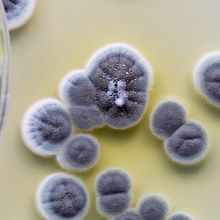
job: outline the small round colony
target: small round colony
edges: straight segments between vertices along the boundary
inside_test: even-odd
[[[95,185],[97,196],[97,208],[99,212],[102,216],[110,218],[122,213],[127,209],[130,203],[131,197],[131,192],[130,194],[131,186],[131,180],[129,176],[125,171],[118,169],[108,169],[100,174],[97,179],[96,182],[96,187]]]
[[[67,141],[72,131],[71,121],[69,118],[67,113],[60,102],[54,99],[50,98],[46,98],[37,102],[32,106],[30,108],[26,113],[23,119],[22,126],[22,136],[25,143],[28,148],[33,152],[41,156],[45,157],[55,155],[63,144]]]
[[[31,17],[33,13],[35,8],[36,0],[2,0],[3,4],[6,14],[7,22],[9,30],[13,30],[18,28],[25,24]]]
[[[220,52],[215,52],[208,54],[199,61],[195,69],[194,74],[194,83],[196,87],[201,94],[203,96],[212,104],[219,108],[220,108],[220,89],[219,91],[220,83]]]
[[[168,204],[166,200],[162,197],[158,195],[154,194],[146,196],[143,198],[142,198],[138,205],[139,209],[139,213],[142,219],[145,220],[164,220],[168,212]]]
[[[191,218],[188,214],[182,213],[175,213],[167,220],[193,220],[192,217]]]
[[[141,220],[141,218],[137,212],[133,210],[128,210],[123,213],[119,215],[112,219],[113,220]]]
[[[63,173],[56,173],[51,175],[50,175],[43,180],[38,189],[36,197],[36,205],[40,213],[45,219],[50,220],[82,220],[87,213],[89,206],[89,195],[87,190],[83,183],[77,178],[71,175]]]
[[[78,128],[89,130],[107,125],[116,129],[126,129],[138,123],[143,115],[149,98],[148,93],[151,81],[151,68],[147,61],[133,48],[124,44],[114,44],[105,47],[98,51],[89,61],[84,71],[82,70],[77,70],[70,73],[63,79],[59,88],[59,92],[61,99],[65,101],[68,105],[73,122]]]
[[[155,136],[156,136],[161,139],[163,139],[167,138],[171,135],[181,126],[185,123],[186,119],[186,113],[184,108],[182,105],[175,101],[164,101],[157,105],[151,116],[151,120],[150,125],[151,129]]]
[[[80,134],[73,137],[70,142],[65,145],[65,146],[61,148],[57,156],[58,163],[65,169],[70,170],[81,171],[85,171],[93,167],[96,163],[99,158],[100,152],[100,146],[98,142],[93,136],[84,134]]]
[[[188,121],[182,126],[172,135],[165,141],[165,150],[167,154],[171,160],[178,163],[182,165],[191,165],[195,164],[199,162],[204,158],[208,151],[208,139],[207,134],[205,130],[198,122],[192,121]]]
[[[104,122],[104,116],[95,104],[95,98],[96,92],[95,88],[87,76],[83,72],[82,70],[75,70],[68,74],[61,82],[59,89],[59,95],[63,101],[67,104],[73,122],[76,127],[83,130],[90,130],[95,128],[102,127]]]

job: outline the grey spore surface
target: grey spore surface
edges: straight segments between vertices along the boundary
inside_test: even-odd
[[[56,173],[47,177],[41,184],[38,190],[37,197],[37,205],[41,214],[48,220],[62,220],[66,219],[73,220],[77,220],[82,219],[85,215],[88,209],[89,200],[87,191],[83,183],[78,179],[68,174],[62,173]]]
[[[208,54],[201,59],[197,65],[194,74],[194,81],[195,85],[201,94],[212,104],[219,108],[220,108],[220,57],[220,52],[214,52]]]
[[[62,100],[67,103],[69,112],[71,117],[71,119],[76,128],[83,130],[90,130],[104,126],[104,117],[100,109],[96,106],[95,101],[96,92],[95,88],[87,76],[82,70],[75,70],[66,76],[62,81],[59,88],[59,94]]]
[[[122,170],[112,168],[114,169],[109,169],[101,173],[98,177],[96,183],[96,191],[101,195],[105,195],[121,193],[125,193],[129,191],[131,187],[131,182],[130,178],[127,173]]]
[[[61,84],[60,95],[62,97],[69,103],[74,124],[75,123],[80,129],[90,130],[105,125],[117,129],[125,129],[137,124],[142,117],[149,99],[148,94],[150,86],[151,76],[151,68],[147,61],[133,48],[124,44],[113,44],[105,47],[98,51],[89,61],[85,69],[81,71],[74,71],[69,76],[65,77]],[[89,123],[85,125],[85,121],[76,119],[82,117],[78,110],[80,107],[86,105],[88,109],[90,105],[94,108],[96,107],[96,113],[90,110],[86,112]],[[96,115],[100,118],[96,120],[94,117]],[[82,111],[83,112],[87,111],[85,107]],[[101,114],[103,119],[101,121]]]
[[[163,101],[157,106],[152,114],[151,119],[151,128],[153,133],[157,136],[162,139],[164,139],[170,136],[181,126],[185,123],[186,119],[186,114],[185,110],[183,106],[177,102],[173,101]]]
[[[27,22],[32,15],[34,10],[36,0],[2,0],[4,8],[6,14],[7,22],[9,30],[13,30],[18,28]]]
[[[81,106],[86,105],[86,106],[91,105],[93,105],[95,101],[95,93],[96,93],[95,89],[93,85],[86,75],[83,72],[83,70],[76,70],[67,75],[61,83],[59,92],[62,100],[68,103],[72,106],[73,105],[77,105]]]
[[[39,110],[39,115],[38,119],[39,124],[34,128],[37,128],[41,137],[43,141],[47,140],[52,143],[62,142],[69,134],[71,130],[67,115],[66,114],[62,109],[50,109],[48,108],[46,113],[45,114],[40,111]]]
[[[11,19],[17,17],[15,16],[19,16],[21,13],[25,13],[25,8],[28,4],[28,1],[26,0],[2,0],[3,4],[6,14],[7,19]]]
[[[81,171],[86,170],[94,166],[99,158],[100,146],[97,140],[91,135],[82,134],[78,134],[72,138],[70,142],[65,145],[59,152],[57,156],[58,160],[62,167],[69,169],[71,169]]]
[[[122,213],[127,209],[130,203],[131,199],[131,192],[130,194],[131,186],[131,181],[129,176],[127,173],[120,169],[113,168],[102,172],[97,178],[95,188],[96,188],[97,196],[97,203],[96,201],[97,208],[99,212],[102,216],[108,217],[112,217]]]
[[[94,128],[99,128],[104,126],[104,117],[103,115],[96,105],[83,106],[75,105],[77,106],[73,106],[69,107],[69,111],[71,119],[74,125],[78,128],[82,130],[90,130]]]
[[[162,197],[158,195],[149,195],[147,196],[143,197],[139,204],[139,213],[142,219],[145,220],[164,220],[166,215],[167,215],[168,209],[168,205],[165,199]]]
[[[202,86],[203,85],[204,90],[206,93],[208,95],[213,98],[218,100],[219,102],[220,100],[220,93],[219,89],[220,77],[220,61],[219,63],[215,63],[209,66],[205,69],[204,70],[203,80],[204,79]]]
[[[101,211],[103,215],[108,216],[113,216],[117,215],[127,209],[130,203],[131,198],[129,194],[127,193],[116,193],[118,194],[105,195],[99,196],[97,199],[97,204],[99,211]]]
[[[188,214],[182,213],[176,213],[172,215],[168,220],[193,220]]]
[[[29,109],[25,115],[22,126],[22,134],[24,140],[28,147],[36,153],[48,155],[56,153],[57,151],[67,139],[71,133],[72,129],[71,121],[67,113],[60,102],[54,99],[43,99],[35,104]]]
[[[172,135],[165,141],[165,150],[168,156],[174,161],[181,164],[189,165],[197,163],[204,157],[207,152],[208,146],[208,139],[207,134],[203,127],[198,123],[194,121],[188,121],[182,126]]]
[[[141,218],[138,213],[132,210],[128,210],[123,213],[119,215],[112,219],[113,220],[141,220]]]
[[[96,96],[96,104],[106,117],[106,122],[110,127],[117,128],[126,128],[136,124],[141,117],[145,109],[146,104],[148,100],[147,93],[149,85],[151,70],[142,57],[131,48],[125,45],[117,45],[109,46],[103,49],[102,51],[97,53],[92,59],[93,64],[89,65],[87,71],[90,79],[97,91]]]

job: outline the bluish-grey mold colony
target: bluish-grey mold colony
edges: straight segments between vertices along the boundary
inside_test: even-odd
[[[40,213],[45,219],[50,220],[80,220],[84,218],[87,213],[90,204],[89,200],[89,195],[87,190],[83,183],[77,178],[71,175],[63,173],[56,173],[46,177],[42,182],[39,187],[37,191],[36,198],[36,205]]]
[[[193,220],[193,218],[189,215],[183,212],[177,212],[173,213],[168,219],[168,214],[170,207],[170,206],[167,200],[164,196],[159,194],[153,193],[154,194],[150,194],[146,195],[140,199],[136,209],[134,208],[129,208],[127,209],[123,212],[111,218],[108,219],[113,220],[166,220],[164,219],[173,220]]]
[[[136,211],[128,209],[129,210],[127,210],[121,214],[118,215],[111,220],[141,220],[141,217],[140,216]]]
[[[35,8],[36,0],[2,0],[3,4],[6,14],[7,22],[9,30],[13,30],[18,28],[25,24],[31,17],[33,13]]]
[[[141,199],[138,206],[139,213],[142,219],[145,220],[164,220],[168,212],[168,204],[166,200],[162,197],[158,195],[154,194],[153,194],[146,196]]]
[[[33,152],[38,155],[45,157],[56,155],[60,148],[65,144],[69,137],[72,131],[71,121],[68,115],[61,102],[55,99],[50,98],[46,98],[39,101],[32,105],[28,110],[25,115],[23,119],[22,126],[22,136],[25,143],[28,148]]]
[[[188,121],[182,126],[172,135],[164,141],[165,150],[167,154],[172,160],[178,163],[185,165],[198,163],[205,155],[207,151],[208,142],[208,138],[206,133],[202,126],[198,123],[194,121]]]
[[[148,62],[133,48],[125,44],[113,44],[100,49],[89,61],[84,70],[74,70],[64,77],[59,86],[59,95],[62,102],[52,98],[45,98],[33,104],[26,113],[22,122],[22,137],[27,147],[37,155],[45,157],[56,156],[57,161],[62,168],[69,171],[86,171],[96,165],[100,155],[100,145],[96,138],[88,134],[74,134],[80,130],[90,130],[107,126],[116,129],[127,129],[137,124],[141,120],[149,101],[149,92],[152,81],[152,71]],[[192,120],[187,120],[186,112],[183,106],[175,100],[166,100],[157,105],[150,118],[150,126],[154,135],[164,141],[164,148],[166,153],[171,160],[182,165],[194,165],[201,161],[206,155],[208,151],[208,139],[207,132],[200,123]],[[132,198],[131,191],[132,183],[128,173],[118,168],[111,168],[100,173],[95,181],[96,203],[97,210],[101,216],[113,220],[164,220],[169,210],[168,201],[158,194],[149,194],[141,199],[136,210],[129,208]],[[37,190],[36,199],[36,205],[41,215],[48,220],[83,220],[88,211],[90,202],[88,191],[83,183],[77,177],[64,173],[54,173],[44,179]],[[194,75],[196,85],[202,94],[214,105],[220,107],[220,93],[218,88],[220,80],[220,52],[207,55],[198,65]],[[16,13],[17,6],[23,6],[22,10],[34,1],[20,1],[3,0],[7,15],[10,19],[11,13]],[[168,220],[193,220],[189,215],[179,212],[172,215]]]
[[[103,216],[108,218],[116,216],[122,213],[129,207],[131,199],[131,180],[128,174],[124,171],[123,170],[114,168],[115,169],[108,169],[104,171],[98,176],[96,181],[95,184],[95,188],[97,196],[97,200],[96,203],[98,212]]]
[[[185,213],[179,212],[175,213],[167,220],[193,220],[192,217]]]
[[[164,101],[157,105],[151,116],[151,121],[150,126],[152,131],[154,135],[164,140],[164,147],[165,151],[170,159],[175,162],[182,165],[192,165],[196,164],[202,160],[206,155],[208,151],[208,138],[207,133],[203,126],[199,123],[195,121],[190,120],[186,122],[186,115],[184,107],[179,103],[175,101],[167,100],[169,101]]]
[[[61,148],[57,155],[57,159],[59,164],[65,169],[70,170],[81,171],[85,171],[91,168],[96,164],[100,154],[100,146],[98,142],[93,136],[84,134],[79,134],[75,136],[74,136],[65,146]]]
[[[212,104],[218,108],[220,108],[220,88],[219,90],[220,84],[220,52],[214,52],[208,54],[201,59],[196,66],[194,73],[194,84],[197,89],[202,96],[206,98],[207,101],[211,104]]]
[[[153,132],[158,138],[163,139],[167,138],[171,135],[180,127],[186,122],[186,114],[185,110],[182,105],[174,101],[167,101],[160,103],[155,110],[151,119],[151,128]]]
[[[91,130],[95,128],[103,127],[105,125],[117,129],[125,129],[133,126],[139,122],[145,111],[149,98],[148,94],[151,84],[151,77],[152,71],[148,62],[133,48],[125,44],[113,44],[105,47],[96,52],[94,56],[89,61],[84,70],[77,70],[72,72],[65,77],[61,83],[59,89],[60,98],[67,104],[73,122],[77,128],[85,130]]]

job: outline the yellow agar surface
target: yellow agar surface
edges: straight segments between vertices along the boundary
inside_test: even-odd
[[[180,1],[172,0],[168,1],[160,0],[38,0],[35,13],[30,22],[22,28],[11,33],[13,66],[13,74],[11,80],[11,96],[4,134],[0,149],[0,220],[38,220],[42,219],[35,209],[34,197],[37,187],[41,180],[49,174],[63,170],[51,159],[43,159],[31,153],[23,144],[20,133],[20,123],[27,108],[34,102],[45,97],[57,97],[57,84],[67,72],[73,69],[83,68],[90,56],[94,53],[96,49],[112,42],[123,42],[133,45],[150,61],[154,70],[154,83],[150,96],[150,102],[145,115],[140,124],[131,129],[123,131],[117,131],[107,128],[102,129],[92,132],[101,144],[101,159],[95,168],[85,174],[76,174],[86,183],[91,195],[91,207],[85,220],[102,220],[96,210],[93,183],[97,174],[108,167],[121,167],[131,174],[133,181],[133,194],[132,207],[136,206],[138,201],[144,194],[154,192],[163,194],[168,198],[171,208],[170,213],[177,211],[185,211],[193,215],[197,220],[219,220],[220,182],[220,111],[209,105],[195,91],[192,81],[192,75],[196,62],[206,53],[220,49],[220,0],[190,0]],[[208,129],[210,140],[210,151],[206,160],[198,166],[191,168],[182,168],[169,161],[163,150],[162,143],[153,136],[149,128],[149,116],[154,106],[167,95],[175,95],[186,105],[188,117],[199,121]]]

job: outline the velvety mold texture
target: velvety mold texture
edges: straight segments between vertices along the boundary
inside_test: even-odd
[[[9,30],[14,30],[19,28],[25,24],[32,16],[33,15],[36,3],[37,0],[2,0],[3,5],[5,10],[7,21],[7,23]]]
[[[169,209],[168,202],[162,196],[154,194],[150,195],[148,195],[142,198],[139,203],[138,208],[140,215],[143,220],[161,220],[165,219]]]
[[[206,130],[203,125],[196,121],[192,120],[187,120],[186,116],[186,112],[184,106],[180,102],[175,99],[168,99],[163,101],[157,105],[151,115],[150,126],[153,134],[164,141],[164,149],[167,155],[172,161],[185,166],[189,166],[197,164],[205,158],[208,152],[209,146],[208,134]]]
[[[207,101],[209,103],[217,107],[218,108],[220,108],[220,94],[219,90],[220,72],[220,52],[218,51],[206,54],[197,64],[194,73],[193,77],[194,81],[194,85],[198,91]]]
[[[70,135],[73,129],[71,123],[69,116],[61,102],[55,99],[51,98],[45,98],[35,103],[28,109],[23,118],[21,129],[22,133],[22,137],[27,147],[33,152],[40,156],[46,157],[55,155],[59,150],[62,145],[66,142]]]
[[[178,213],[174,213],[168,220],[193,220],[193,218],[189,215],[185,213],[181,212],[176,212]]]
[[[100,154],[100,145],[96,139],[91,135],[81,134],[79,134],[75,136],[62,148],[61,149],[57,155],[57,159],[59,164],[65,169],[67,170],[80,171],[86,171],[91,168],[95,166],[99,158]]]
[[[2,207],[0,215],[1,220],[105,220],[201,220],[205,219],[218,220],[219,213],[218,202],[220,198],[218,191],[220,182],[219,171],[220,164],[219,155],[219,147],[220,69],[219,12],[220,4],[217,0],[203,1],[168,1],[127,1],[35,0],[1,0],[6,18],[2,19],[1,50],[2,76],[7,68],[12,70],[9,108],[5,110],[8,114],[3,133],[0,151],[0,167],[2,167],[1,196]],[[3,77],[1,91],[6,90]],[[7,26],[11,42],[5,43],[8,37]],[[6,47],[11,48],[12,53],[8,52]],[[5,65],[8,61],[12,58],[10,65]]]
[[[116,44],[109,45],[97,51],[88,62],[84,70],[76,70],[71,72],[64,78],[59,87],[59,94],[61,98],[68,106],[72,120],[76,127],[85,130],[91,130],[95,128],[103,127],[105,125],[115,129],[125,129],[133,126],[139,122],[145,112],[149,99],[149,91],[152,81],[152,69],[147,60],[143,58],[141,54],[135,49],[129,45],[116,43]]]
[[[90,201],[88,192],[83,182],[82,182],[77,178],[71,175],[64,173],[55,173],[46,177],[41,183],[38,188],[36,196],[36,205],[40,213],[45,219],[50,220],[66,220],[64,219],[73,220],[79,220],[84,218],[89,208]]]
[[[112,168],[104,171],[97,177],[95,184],[95,189],[97,196],[96,202],[97,210],[102,216],[108,218],[116,216],[122,213],[129,207],[131,200],[131,179],[128,173],[118,168]]]
[[[137,211],[128,209],[129,210],[127,210],[121,214],[120,214],[111,220],[141,220],[141,218],[139,214],[138,215]]]

